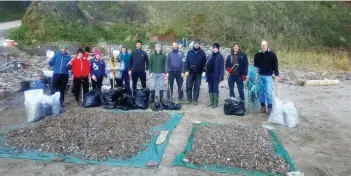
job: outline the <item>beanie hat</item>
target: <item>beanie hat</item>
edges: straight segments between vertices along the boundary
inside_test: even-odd
[[[195,39],[194,42],[195,45],[197,43],[200,44],[200,40],[199,39]]]
[[[155,45],[155,48],[161,48],[162,50],[162,45],[158,43],[158,44]]]
[[[90,51],[90,47],[85,47],[84,50],[85,52],[89,52],[90,54],[91,49]]]
[[[100,50],[96,49],[95,49],[94,53],[94,57],[98,56],[96,55],[101,55],[101,54]]]
[[[215,42],[212,46],[212,48],[216,48],[219,49],[220,48],[220,44],[216,43]]]
[[[120,48],[122,49],[123,48],[127,49],[128,48],[124,45]]]
[[[120,51],[115,49],[115,50],[112,51],[113,55],[120,55]]]
[[[77,53],[77,54],[80,53],[84,53],[84,50],[82,48],[78,48]]]
[[[67,49],[68,48],[67,44],[63,44],[59,46],[61,47],[59,48],[63,49]]]

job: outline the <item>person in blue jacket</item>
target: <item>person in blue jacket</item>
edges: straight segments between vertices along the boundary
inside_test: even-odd
[[[97,48],[94,52],[94,58],[90,60],[91,77],[92,85],[93,89],[98,89],[101,91],[102,84],[104,76],[105,77],[107,77],[106,70],[106,65],[101,55],[101,53]]]
[[[186,104],[190,104],[193,103],[193,105],[198,105],[198,101],[200,90],[201,82],[201,78],[205,75],[204,68],[204,67],[206,63],[206,55],[205,53],[200,46],[200,40],[196,39],[194,42],[193,49],[189,51],[188,51],[184,65],[184,68],[183,72],[186,77],[186,86],[187,100]]]
[[[131,56],[129,52],[128,54],[128,48],[126,46],[122,46],[121,49],[120,57],[121,61],[123,61],[125,66],[124,70],[122,72],[122,78],[124,82],[125,87],[128,94],[131,94],[130,83],[130,77],[128,73],[130,62],[130,58]]]
[[[212,53],[207,60],[205,68],[206,68],[206,80],[208,84],[210,103],[208,106],[209,107],[217,108],[218,106],[219,92],[219,84],[222,80],[223,82],[224,74],[224,58],[222,54],[220,53],[219,48],[220,50],[220,46],[218,43],[214,43],[212,47]]]
[[[68,72],[70,68],[67,64],[71,61],[71,57],[67,52],[67,45],[61,45],[61,51],[59,52],[55,52],[54,56],[51,58],[49,58],[49,65],[54,68],[53,72],[52,85],[51,95],[55,94],[56,90],[60,92],[60,102],[62,107],[63,105],[65,92],[69,77],[69,72]]]

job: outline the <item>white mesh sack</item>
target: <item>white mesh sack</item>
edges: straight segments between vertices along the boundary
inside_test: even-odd
[[[283,105],[283,109],[285,121],[287,126],[290,127],[294,127],[298,125],[299,124],[299,120],[298,113],[294,105],[290,100],[289,102],[288,102],[284,104]]]
[[[280,99],[276,98],[275,100],[275,104],[274,105],[271,113],[267,121],[270,123],[278,124],[282,125],[286,125],[285,118],[284,119],[283,105],[282,101]]]

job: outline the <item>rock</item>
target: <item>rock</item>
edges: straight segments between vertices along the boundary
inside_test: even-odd
[[[188,163],[189,161],[189,160],[185,158],[184,157],[183,162]]]
[[[201,121],[192,121],[193,124],[201,124]]]
[[[53,158],[52,161],[53,162],[63,162],[64,160],[64,158],[56,157],[57,158]]]
[[[158,166],[157,162],[153,161],[150,161],[147,163],[147,167],[157,167]]]
[[[168,131],[161,131],[157,139],[156,144],[156,145],[160,145],[161,144],[166,140],[168,133]]]
[[[305,77],[305,73],[304,72],[295,70],[295,71],[292,72],[292,74],[296,79],[300,79]]]

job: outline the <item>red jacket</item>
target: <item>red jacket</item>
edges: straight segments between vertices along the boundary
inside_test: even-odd
[[[84,56],[83,59],[74,58],[72,61],[72,72],[75,78],[86,77],[88,77],[90,73],[90,63]]]

